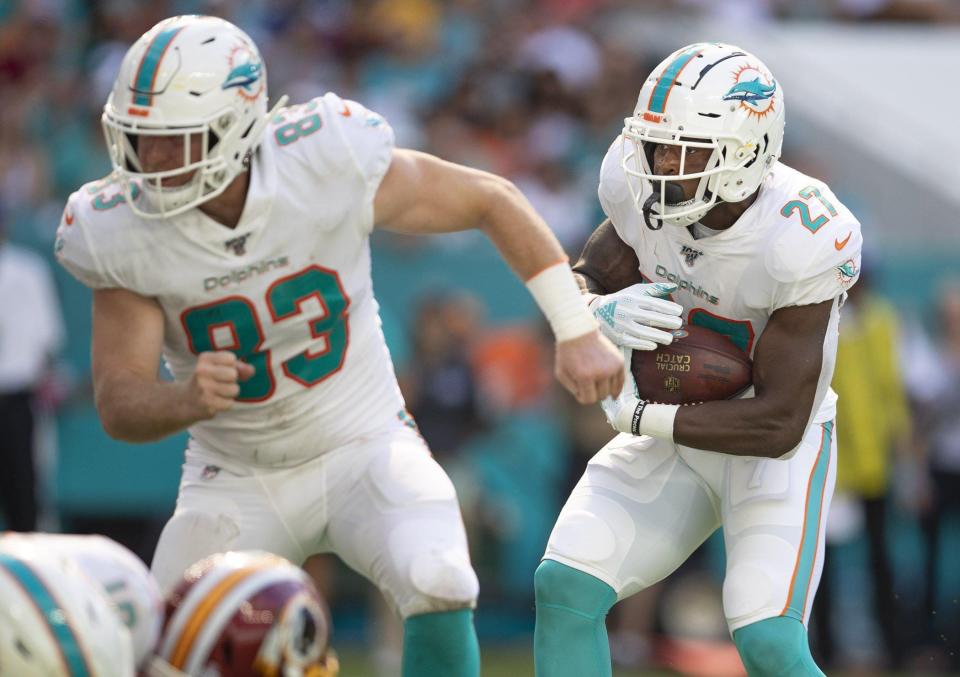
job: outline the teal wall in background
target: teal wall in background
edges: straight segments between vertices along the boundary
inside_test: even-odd
[[[92,515],[137,517],[172,513],[175,503],[186,434],[178,435],[157,443],[133,445],[112,440],[103,432],[92,405],[72,410],[59,417],[58,426],[60,452],[57,473],[58,502],[61,515]]]
[[[948,279],[960,282],[960,229],[958,229],[957,239],[959,244],[952,248],[926,249],[912,245],[885,250],[877,262],[876,280],[880,291],[884,294],[899,308],[918,318],[928,321],[939,286]]]

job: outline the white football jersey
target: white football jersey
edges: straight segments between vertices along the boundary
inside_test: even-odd
[[[141,666],[157,647],[164,618],[164,602],[158,587],[144,563],[128,549],[111,539],[97,535],[70,535],[39,533],[22,533],[6,532],[0,539],[0,550],[7,543],[19,545],[26,544],[37,552],[68,558],[77,564],[85,575],[100,585],[112,603],[121,621],[130,631],[136,665]]]
[[[667,224],[658,230],[648,229],[631,196],[621,164],[621,143],[619,137],[611,146],[602,164],[598,193],[603,208],[621,239],[635,250],[645,282],[675,282],[680,288],[670,297],[685,308],[685,322],[722,333],[751,355],[772,313],[782,307],[813,304],[837,298],[824,344],[822,371],[809,423],[822,423],[834,418],[837,397],[830,387],[836,355],[838,310],[847,290],[859,276],[862,240],[859,222],[824,183],[777,162],[761,186],[758,197],[733,226],[714,235],[695,239],[689,229]],[[753,396],[752,388],[745,396]]]
[[[242,217],[234,230],[226,228],[196,209],[162,221],[140,219],[129,209],[115,178],[88,184],[71,196],[60,226],[56,248],[59,261],[82,282],[93,288],[120,287],[157,300],[165,313],[163,352],[168,368],[178,381],[190,379],[199,352],[230,349],[257,370],[253,377],[242,383],[236,407],[190,427],[190,434],[206,449],[258,465],[293,465],[356,439],[399,425],[404,406],[383,334],[372,288],[369,235],[373,228],[373,199],[392,158],[394,134],[383,118],[358,104],[329,93],[307,103],[282,109],[267,126],[261,145],[252,160],[250,185]]]

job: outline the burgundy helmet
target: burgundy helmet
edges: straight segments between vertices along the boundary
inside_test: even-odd
[[[167,599],[167,613],[158,657],[169,666],[185,674],[224,677],[334,677],[338,670],[336,659],[328,649],[330,625],[324,602],[305,572],[283,558],[263,552],[228,552],[212,555],[191,566]]]

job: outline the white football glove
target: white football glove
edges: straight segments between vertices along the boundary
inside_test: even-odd
[[[588,302],[588,306],[598,321],[602,333],[616,345],[637,350],[655,350],[658,344],[669,345],[673,339],[673,333],[661,329],[674,330],[681,328],[683,307],[678,304],[663,298],[677,289],[677,285],[672,283],[639,283],[614,293],[596,296]]]
[[[646,402],[639,397],[638,388],[630,367],[632,355],[632,350],[628,348],[620,348],[624,358],[625,369],[623,390],[616,396],[604,398],[601,402],[601,407],[605,414],[608,422],[615,431],[637,435],[639,434],[639,420]]]

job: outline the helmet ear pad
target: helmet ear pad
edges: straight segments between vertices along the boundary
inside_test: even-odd
[[[734,165],[746,161],[738,171],[719,175],[715,183],[719,184],[716,188],[719,200],[732,203],[739,202],[747,198],[757,190],[777,157],[767,153],[770,141],[769,135],[765,134],[761,139],[740,144],[729,143],[725,145],[723,152],[732,155]],[[759,160],[765,156],[766,160]]]

